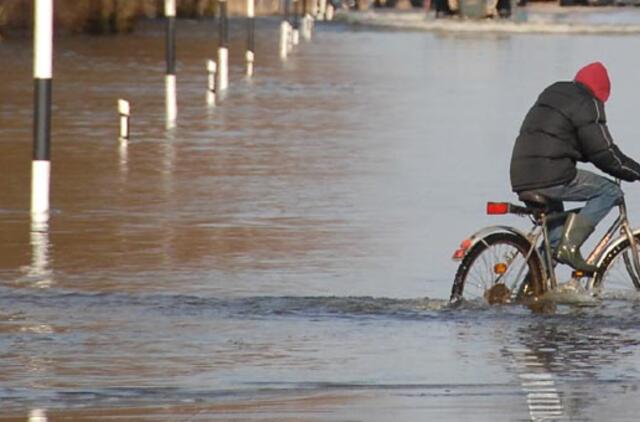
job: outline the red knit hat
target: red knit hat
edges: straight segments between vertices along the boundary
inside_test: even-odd
[[[578,71],[574,79],[575,81],[583,84],[589,88],[596,98],[597,98],[603,102],[606,102],[610,94],[610,82],[606,67],[600,62],[594,62],[585,66]]]

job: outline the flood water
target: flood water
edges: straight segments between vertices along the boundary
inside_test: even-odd
[[[232,21],[230,88],[216,107],[207,106],[205,63],[216,49],[215,28],[210,21],[178,22],[178,127],[166,130],[164,116],[164,38],[162,22],[143,23],[133,35],[58,38],[55,50],[52,149],[52,217],[47,230],[31,233],[29,214],[32,100],[31,41],[13,38],[0,46],[0,420],[92,420],[421,421],[636,420],[640,383],[640,301],[607,301],[587,307],[559,306],[554,313],[539,316],[521,307],[450,309],[446,305],[456,265],[449,257],[462,239],[485,224],[514,224],[526,229],[526,220],[483,216],[486,200],[515,200],[508,187],[508,159],[521,119],[541,89],[556,79],[570,79],[584,63],[600,59],[608,65],[614,86],[607,111],[612,132],[624,152],[640,158],[638,137],[637,36],[465,34],[385,31],[321,23],[312,42],[300,45],[285,63],[278,58],[278,20],[258,21],[256,76],[250,81],[243,76],[244,22]],[[124,148],[118,142],[117,98],[128,98],[132,103],[131,142]],[[632,221],[638,218],[639,188],[625,185]]]

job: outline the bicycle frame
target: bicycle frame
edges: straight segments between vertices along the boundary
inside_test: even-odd
[[[629,223],[626,203],[624,197],[619,205],[619,214],[588,256],[585,261],[590,264],[600,266],[605,256],[620,243],[628,239],[633,255],[630,263],[628,256],[624,255],[625,266],[636,288],[640,289],[640,259],[638,256],[638,246],[635,236],[640,234],[640,230],[633,231]],[[548,215],[542,215],[540,224],[536,222],[533,228],[526,236],[531,243],[531,248],[537,250],[536,246],[540,235],[543,235],[545,257],[541,257],[543,262],[545,262],[548,272],[544,275],[550,278],[549,282],[551,289],[555,289],[558,283],[554,268],[551,249],[548,240],[549,240],[547,227],[549,222],[555,219],[560,218],[577,210],[572,210]],[[588,282],[587,288],[592,288],[594,283],[594,278],[592,275]],[[574,280],[582,277],[574,272]],[[620,232],[620,236],[615,239],[613,239],[616,232]]]
[[[609,228],[605,234],[597,244],[587,258],[586,262],[600,266],[605,256],[613,249],[625,240],[628,240],[632,251],[632,261],[630,262],[628,256],[624,255],[625,267],[631,278],[636,288],[640,289],[640,260],[638,256],[638,244],[635,237],[640,234],[640,230],[632,230],[628,218],[626,203],[623,198],[622,202],[619,206],[619,215]],[[594,278],[592,277],[589,282],[588,288],[593,288]],[[611,240],[617,231],[620,231],[620,236],[614,240]]]
[[[479,242],[484,242],[484,237],[497,232],[509,232],[526,239],[531,245],[525,256],[525,262],[535,253],[540,261],[545,264],[544,283],[552,290],[557,288],[558,284],[552,252],[549,243],[549,237],[548,228],[550,223],[571,213],[578,212],[579,209],[570,210],[548,214],[531,214],[527,209],[520,206],[507,203],[488,203],[502,206],[497,212],[486,211],[491,214],[503,214],[510,213],[529,217],[534,224],[527,234],[513,227],[500,225],[485,227],[464,240],[454,254],[453,259],[460,260]],[[640,247],[636,240],[636,236],[640,237],[640,229],[633,230],[629,223],[626,203],[623,197],[621,202],[618,206],[619,212],[618,216],[586,258],[587,263],[601,267],[606,257],[623,242],[628,241],[633,255],[631,259],[627,254],[622,255],[625,267],[636,288],[640,291],[640,260],[638,253]],[[597,277],[604,275],[597,273],[591,274],[585,286],[589,289],[593,288]],[[578,280],[586,275],[576,271],[572,274],[574,279]],[[543,253],[539,253],[539,244],[542,236]],[[510,259],[505,263],[510,266]],[[501,280],[502,274],[495,281]]]

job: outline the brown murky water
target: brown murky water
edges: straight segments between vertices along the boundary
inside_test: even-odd
[[[538,90],[554,79],[570,76],[584,62],[599,58],[609,65],[615,85],[608,111],[614,135],[625,152],[640,158],[634,115],[637,108],[635,36],[444,35],[347,29],[337,24],[320,27],[312,43],[302,44],[285,63],[277,57],[277,20],[260,20],[256,75],[250,82],[242,76],[243,22],[232,22],[231,87],[217,107],[207,107],[205,63],[216,47],[213,23],[180,21],[178,48],[179,121],[175,130],[164,129],[163,24],[151,21],[132,35],[102,38],[82,37],[58,39],[55,52],[52,193],[53,215],[47,232],[31,233],[29,215],[32,89],[30,41],[14,39],[0,45],[0,420],[46,417],[56,420],[462,421],[537,420],[545,416],[563,420],[634,420],[639,383],[637,302],[608,302],[587,308],[560,307],[554,315],[533,315],[521,308],[451,310],[445,306],[455,265],[448,259],[461,238],[491,220],[481,214],[485,200],[510,197],[506,174],[513,136]],[[116,99],[126,98],[132,102],[132,140],[125,149],[117,141]],[[637,186],[627,185],[630,208],[638,208]]]

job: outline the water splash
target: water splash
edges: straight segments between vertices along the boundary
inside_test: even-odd
[[[573,279],[565,283],[562,283],[555,289],[548,292],[543,296],[542,300],[560,304],[582,306],[595,306],[599,304],[600,300],[587,290],[576,280]]]

